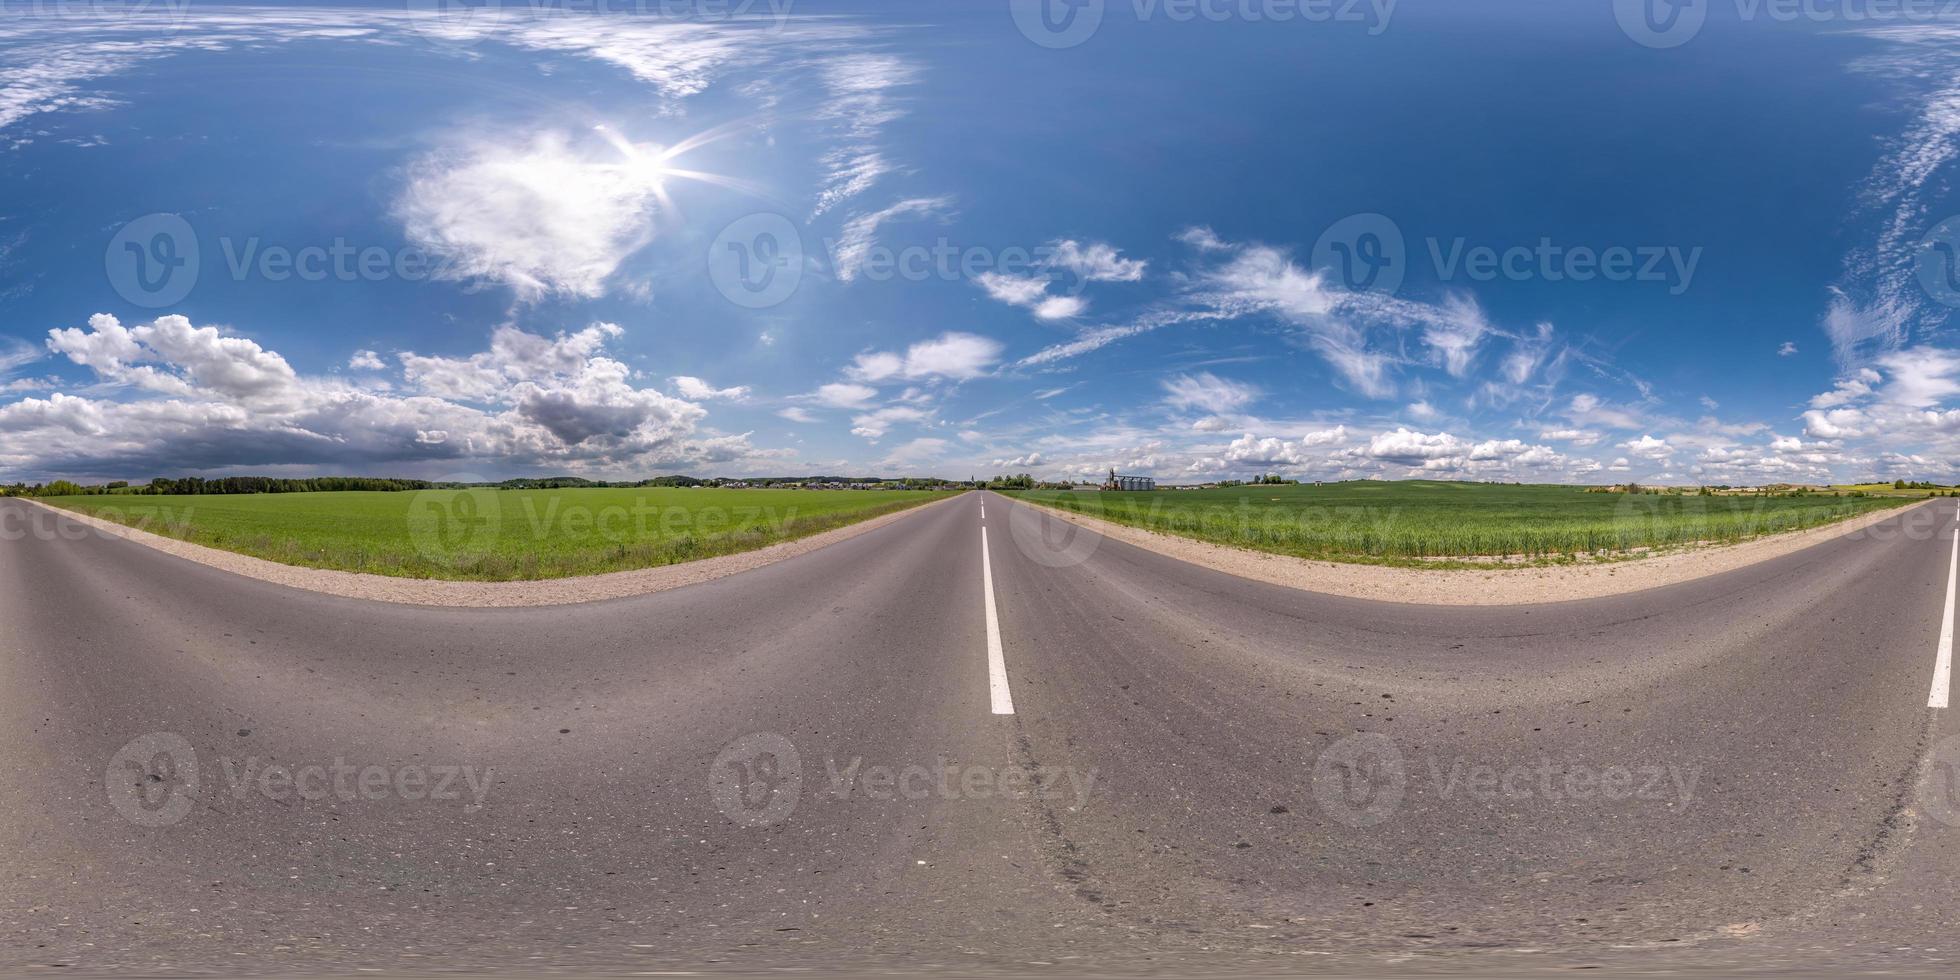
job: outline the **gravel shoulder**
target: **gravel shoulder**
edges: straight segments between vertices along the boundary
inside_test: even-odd
[[[1210,569],[1260,582],[1324,594],[1396,603],[1462,606],[1516,605],[1590,599],[1641,591],[1696,580],[1789,554],[1853,533],[1927,504],[1887,509],[1832,524],[1728,545],[1711,545],[1628,560],[1590,564],[1466,569],[1421,569],[1311,560],[1232,547],[1130,526],[1018,499],[1015,504],[1030,506],[1103,536]]]
[[[857,536],[960,497],[956,495],[823,532],[745,552],[668,565],[585,576],[532,581],[461,581],[405,578],[288,565],[168,537],[24,498],[19,498],[77,526],[137,543],[190,561],[275,584],[337,596],[401,604],[454,607],[514,607],[574,604],[656,593],[734,575],[802,555]]]

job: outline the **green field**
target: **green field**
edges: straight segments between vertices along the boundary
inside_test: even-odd
[[[201,544],[295,565],[420,578],[510,580],[552,578],[655,566],[744,551],[823,531],[947,496],[931,491],[888,491],[671,488],[583,488],[547,490],[436,490],[412,492],[338,492],[217,495],[119,495],[46,497],[43,502]]]
[[[1425,481],[1362,481],[1321,485],[1265,485],[1145,492],[1016,491],[1012,496],[1125,524],[1229,545],[1308,558],[1398,564],[1501,557],[1546,561],[1582,556],[1604,557],[1707,542],[1727,543],[1771,533],[1805,528],[1913,502],[1911,498],[1814,495],[1782,496],[1721,496],[1590,493],[1570,486],[1481,484]]]

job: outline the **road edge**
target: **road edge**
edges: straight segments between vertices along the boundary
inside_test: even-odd
[[[44,503],[29,497],[15,498],[98,531],[182,559],[263,582],[332,596],[407,605],[471,608],[516,608],[576,604],[652,594],[732,576],[822,549],[965,496],[960,493],[811,535],[743,552],[654,567],[563,578],[522,581],[465,581],[409,578],[289,565],[157,534]]]
[[[1423,569],[1314,560],[1233,547],[1120,524],[1018,498],[1005,497],[1014,504],[1028,506],[1104,536],[1168,557],[1244,579],[1321,594],[1403,604],[1458,606],[1509,606],[1604,598],[1695,581],[1808,549],[1928,505],[1933,499],[1821,526],[1728,545],[1715,545],[1622,562],[1494,569]]]

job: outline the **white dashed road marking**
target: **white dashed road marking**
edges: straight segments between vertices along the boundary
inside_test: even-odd
[[[1013,714],[1014,710],[1006,671],[992,575],[987,530],[982,526],[983,589],[985,610],[988,668],[990,683],[992,713],[999,715]]]

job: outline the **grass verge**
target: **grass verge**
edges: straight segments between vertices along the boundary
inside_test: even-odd
[[[873,491],[579,488],[551,490],[454,490],[223,495],[87,496],[41,498],[41,502],[185,541],[291,565],[411,578],[480,581],[540,580],[652,567],[754,550],[943,499],[947,493],[924,491]]]
[[[1017,498],[1118,523],[1224,545],[1309,559],[1420,567],[1490,568],[1494,563],[1535,564],[1621,559],[1689,546],[1730,543],[1818,526],[1916,502],[1921,498],[1818,494],[1727,496],[1684,494],[1608,494],[1568,486],[1455,483],[1434,481],[1357,481],[1322,485],[1266,485],[1146,492],[1014,491]]]

